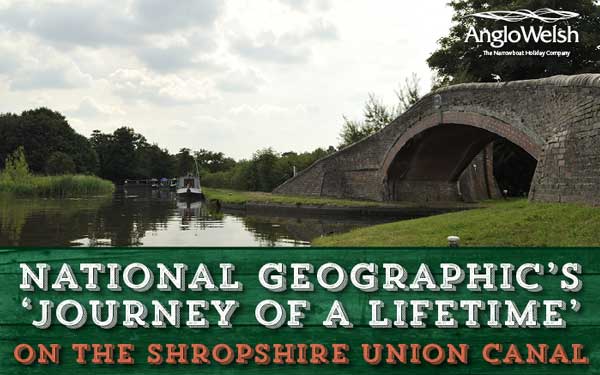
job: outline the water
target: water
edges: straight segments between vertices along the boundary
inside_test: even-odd
[[[0,196],[0,246],[200,246],[309,246],[311,240],[322,235],[344,232],[356,228],[386,222],[392,219],[370,218],[248,216],[241,212],[224,210],[219,212],[200,202],[188,203],[178,201],[173,192],[143,188],[130,189],[118,192],[111,197],[76,199],[15,199],[8,196]]]

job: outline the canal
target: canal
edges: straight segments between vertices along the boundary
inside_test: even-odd
[[[180,202],[172,192],[145,188],[119,189],[112,197],[75,199],[16,199],[10,196],[0,196],[0,246],[61,246],[78,247],[101,246],[168,246],[187,247],[220,246],[310,246],[310,241],[319,236],[344,232],[356,228],[397,220],[392,217],[370,217],[330,216],[258,215],[247,215],[242,211],[224,209],[218,210],[205,204]]]

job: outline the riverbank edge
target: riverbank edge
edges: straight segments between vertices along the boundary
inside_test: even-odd
[[[411,220],[397,221],[352,230],[348,232],[315,238],[311,241],[313,246],[320,247],[438,247],[447,246],[447,236],[454,235],[461,237],[460,245],[468,247],[600,247],[600,207],[565,203],[533,203],[523,199],[517,200],[489,201],[486,206],[478,209],[450,213]]]
[[[392,217],[400,219],[408,219],[473,209],[474,207],[410,207],[406,206],[392,207],[381,207],[373,206],[369,207],[353,206],[306,205],[298,205],[275,203],[247,202],[245,203],[220,203],[222,209],[240,212],[244,212],[249,215],[271,215],[294,216],[338,216],[367,217]]]
[[[307,216],[340,216],[393,217],[404,219],[454,212],[484,207],[480,204],[472,204],[451,202],[430,204],[406,203],[395,203],[349,200],[328,198],[281,195],[259,192],[247,192],[224,189],[204,188],[208,203],[224,209],[258,215],[277,215],[290,216],[294,215]]]

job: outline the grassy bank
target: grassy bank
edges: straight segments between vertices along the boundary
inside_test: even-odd
[[[600,246],[600,208],[569,204],[552,204],[530,203],[525,200],[488,203],[486,208],[447,214],[425,218],[391,223],[355,230],[348,233],[319,238],[312,242],[314,246],[447,246],[447,235],[458,235],[461,239],[461,246],[530,246],[539,247],[554,246],[558,247],[585,246]]]
[[[243,204],[251,202],[281,204],[298,205],[328,206],[347,207],[414,207],[419,205],[411,203],[394,203],[394,204],[379,202],[359,200],[352,200],[329,198],[283,195],[279,195],[263,192],[253,192],[211,188],[204,187],[203,190],[208,199],[217,199],[224,203],[235,204]]]
[[[8,193],[16,195],[18,197],[50,197],[61,198],[91,196],[105,195],[110,194],[114,191],[114,185],[109,181],[94,176],[80,175],[45,176],[28,175],[15,179],[4,176],[0,177],[0,193]]]

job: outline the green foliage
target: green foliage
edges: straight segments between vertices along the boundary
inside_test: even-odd
[[[10,155],[6,159],[5,163],[5,167],[0,176],[0,180],[12,182],[17,181],[23,181],[28,180],[31,176],[29,171],[29,167],[25,155],[24,150],[22,146],[20,146]]]
[[[130,128],[118,128],[113,134],[105,134],[95,130],[90,140],[100,161],[100,176],[119,183],[128,178],[145,178],[176,177],[196,172],[196,161],[199,168],[202,184],[208,186],[257,191],[270,191],[292,176],[294,168],[298,171],[306,168],[320,158],[336,150],[332,147],[328,150],[318,149],[312,152],[298,154],[290,151],[281,155],[269,148],[257,151],[250,160],[242,160],[238,162],[225,156],[222,152],[215,152],[204,149],[194,152],[188,148],[182,148],[175,156],[156,145],[149,145],[144,137]]]
[[[111,194],[114,190],[114,186],[110,181],[104,180],[94,176],[80,175],[64,175],[62,176],[32,176],[24,180],[11,180],[0,178],[0,192],[4,192],[13,194],[19,197],[36,197],[61,198],[91,196]]]
[[[369,98],[365,104],[365,108],[363,114],[365,119],[361,121],[351,120],[344,116],[344,124],[340,134],[341,142],[340,147],[346,146],[359,141],[375,133],[380,130],[396,118],[399,114],[397,107],[388,108],[373,94],[369,94]]]
[[[416,75],[412,74],[411,79],[406,79],[403,86],[400,86],[396,93],[398,104],[389,108],[379,99],[373,94],[370,93],[363,112],[364,120],[355,121],[343,116],[344,122],[340,135],[340,148],[357,142],[379,131],[390,123],[403,113],[420,99],[419,86],[419,81]]]
[[[30,174],[23,147],[20,147],[5,159],[5,167],[0,173],[0,193],[9,193],[21,197],[55,197],[59,198],[83,196],[111,194],[114,190],[114,185],[110,182],[94,176],[78,175],[46,176],[38,176]],[[64,156],[54,154],[56,160],[62,159],[61,163],[65,161]]]
[[[306,168],[319,159],[335,152],[335,148],[331,147],[327,150],[319,148],[311,152],[300,153],[288,152],[281,154],[275,152],[270,148],[257,151],[251,160],[243,160],[238,162],[228,170],[211,173],[202,173],[202,182],[203,186],[226,188],[238,190],[257,191],[271,191],[276,187],[293,176],[294,166],[298,172]]]
[[[132,176],[135,177],[136,167],[135,163],[136,157],[135,152],[139,145],[138,142],[145,142],[142,136],[134,132],[133,128],[121,127],[114,131],[112,137],[111,152],[108,156],[108,162],[107,166],[112,172],[111,180],[120,181]]]
[[[258,150],[251,159],[237,162],[221,153],[202,149],[195,152],[188,148],[182,148],[175,156],[155,144],[149,144],[144,136],[127,127],[122,127],[109,134],[95,129],[89,140],[75,132],[68,124],[62,114],[44,108],[25,112],[20,115],[8,114],[0,115],[0,158],[0,168],[7,164],[1,175],[3,191],[14,191],[27,195],[69,195],[72,188],[75,194],[79,194],[73,182],[88,184],[88,180],[65,176],[58,178],[45,178],[30,175],[30,171],[34,173],[45,173],[49,175],[69,175],[77,173],[94,174],[117,183],[122,183],[125,179],[175,177],[196,172],[196,160],[204,185],[226,187],[246,190],[269,191],[293,176],[294,169],[301,171],[320,158],[336,150],[332,147],[328,150],[318,149],[312,152],[302,153],[288,152],[281,155],[270,149]],[[381,104],[373,104],[372,112],[385,117]],[[369,122],[383,122],[388,121],[371,118]],[[35,179],[35,184],[24,182],[29,178]]]
[[[75,163],[71,157],[67,154],[59,151],[56,151],[50,155],[46,163],[45,171],[49,175],[54,175],[71,174],[75,173],[76,169]]]
[[[97,157],[88,140],[73,130],[64,117],[60,113],[52,111],[46,108],[40,108],[35,110],[25,111],[21,115],[11,114],[0,114],[0,168],[4,167],[3,163],[7,156],[13,152],[20,146],[24,147],[26,157],[31,171],[35,173],[44,173],[48,156],[55,152],[61,152],[67,154],[75,164],[75,172],[80,173],[95,173],[97,168]]]
[[[597,47],[600,43],[600,6],[592,0],[577,0],[560,2],[555,0],[453,0],[448,4],[454,9],[453,24],[448,35],[439,40],[439,47],[427,61],[430,67],[438,72],[436,86],[465,82],[481,82],[492,81],[492,74],[499,74],[504,81],[540,78],[560,74],[572,74],[596,72],[600,69],[600,52]],[[483,51],[492,49],[486,44],[479,44],[471,40],[465,44],[465,38],[470,27],[474,26],[479,30],[485,28],[492,30],[506,26],[510,31],[524,26],[540,27],[540,21],[528,20],[516,23],[505,23],[466,16],[473,13],[488,11],[525,9],[536,10],[542,8],[562,9],[579,13],[581,17],[557,23],[558,27],[569,25],[580,33],[580,43],[569,44],[569,46],[538,43],[533,42],[507,45],[500,49],[521,50],[572,50],[571,57],[528,57],[518,56],[510,57],[484,56]]]
[[[199,167],[202,171],[206,171],[210,173],[213,173],[221,171],[226,171],[234,167],[236,163],[232,158],[225,157],[222,152],[214,152],[203,149],[201,149],[193,154],[198,162]]]
[[[104,134],[97,130],[94,131],[91,137],[91,143],[99,159],[99,175],[103,178],[119,183],[128,178],[138,178],[157,177],[151,173],[155,172],[163,166],[162,158],[170,159],[168,152],[161,150],[156,145],[150,146],[147,142],[144,136],[135,132],[133,128],[126,127],[117,128],[112,134]],[[172,169],[170,161],[166,163],[166,169]],[[172,171],[161,170],[160,171],[171,175]]]
[[[150,145],[145,143],[143,144],[139,144],[135,153],[135,162],[136,168],[135,177],[158,178],[174,176],[175,166],[175,160],[166,149],[161,149],[158,145],[154,144]]]

